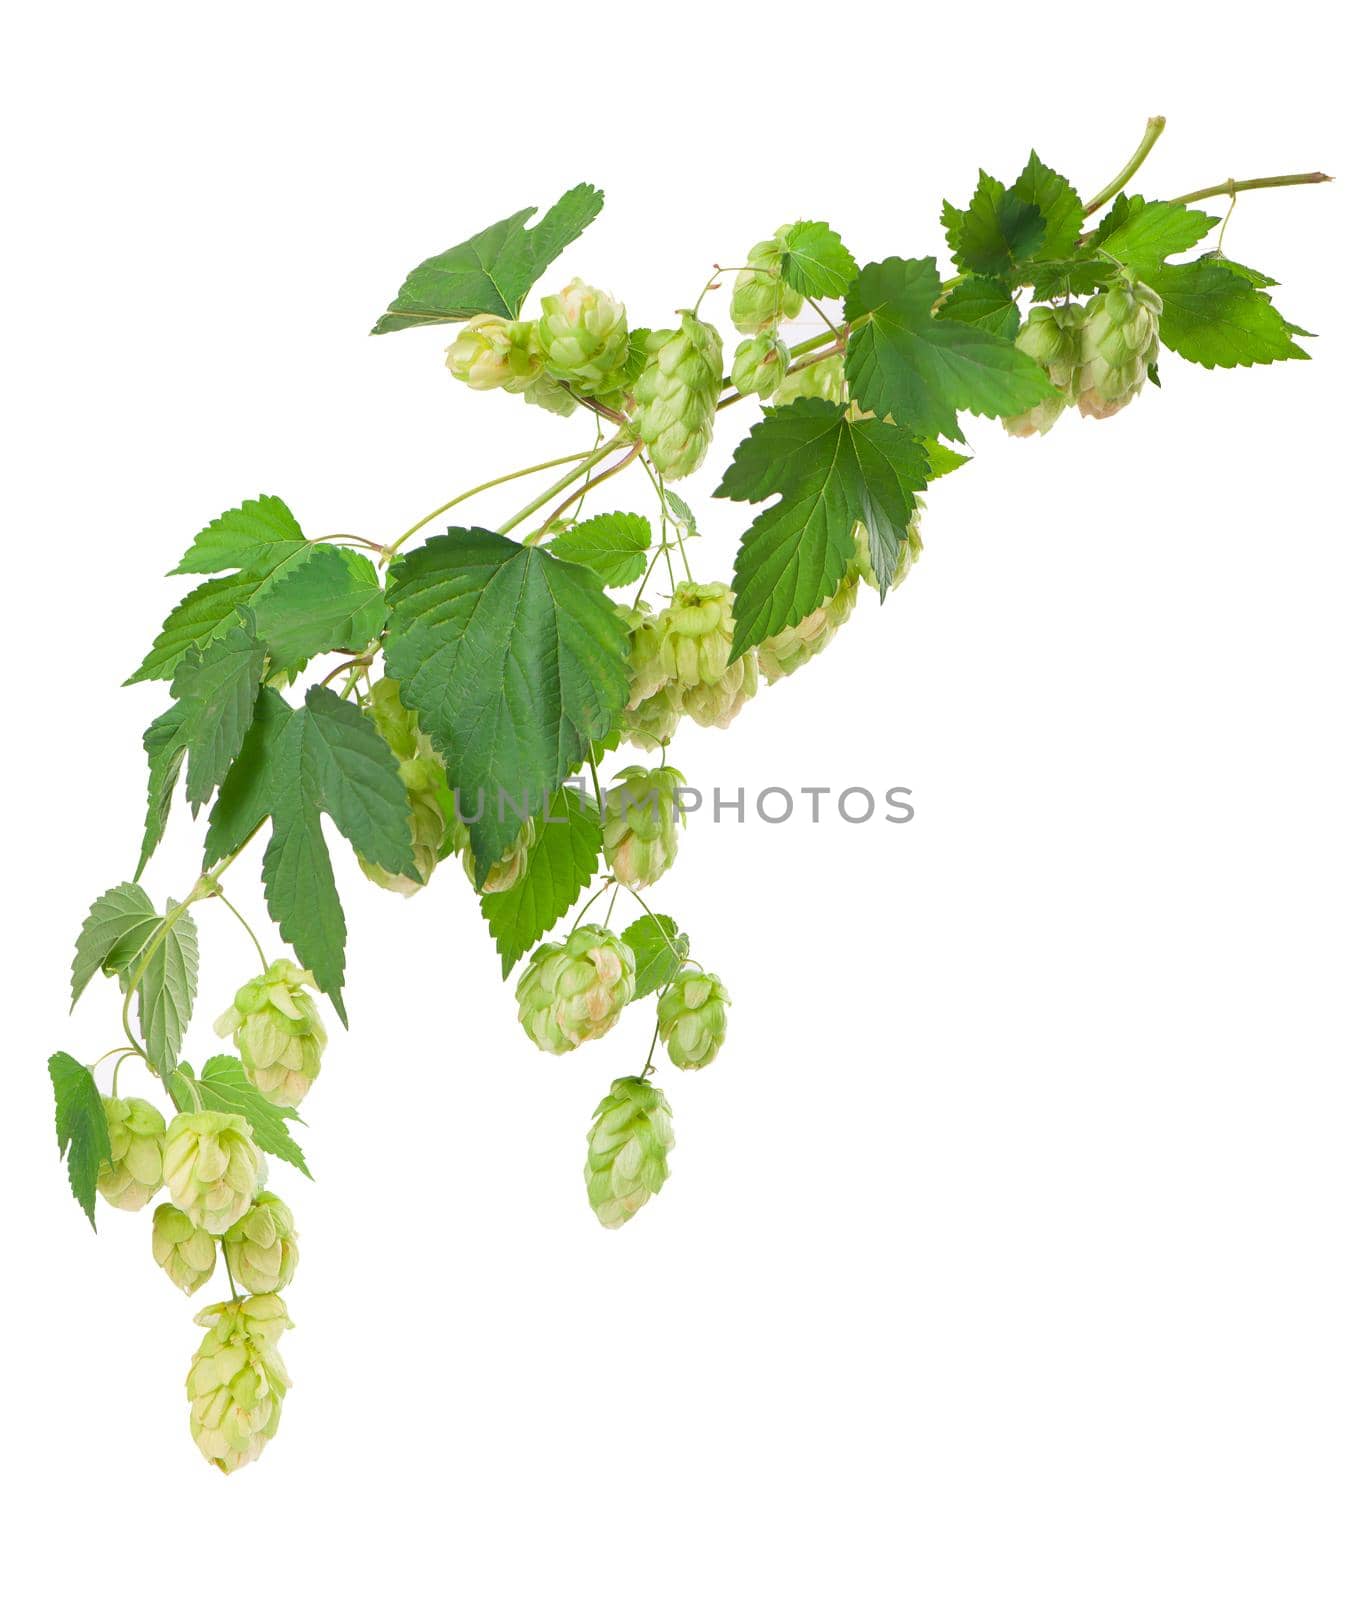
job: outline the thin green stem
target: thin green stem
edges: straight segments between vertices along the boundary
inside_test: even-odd
[[[627,442],[620,430],[603,444],[574,459],[576,463],[570,470],[499,527],[496,531],[503,535],[508,534],[511,530],[576,482],[589,471],[591,466]]]
[[[254,946],[260,961],[262,970],[267,972],[269,963],[259,940],[249,922],[239,910],[222,892],[219,886],[214,896],[234,916],[244,929]]]
[[[613,878],[606,878],[604,882],[600,887],[586,902],[577,915],[572,925],[572,933],[578,927],[589,910],[614,882]]]
[[[1186,205],[1221,196],[1234,196],[1245,191],[1328,183],[1334,181],[1332,176],[1319,171],[1241,180],[1228,179],[1221,183],[1177,196],[1169,203]]]
[[[227,1258],[225,1250],[223,1250],[222,1255],[223,1262],[231,1291],[231,1299],[234,1301],[240,1301],[241,1297],[230,1268],[229,1262]]]
[[[643,442],[637,439],[623,458],[591,480],[585,488],[571,491],[548,515],[541,526],[524,540],[525,545],[535,545],[546,536],[556,521],[570,510],[588,489],[592,489],[623,470],[635,460],[643,449]],[[524,512],[497,531],[504,533],[505,528],[522,519],[528,512]],[[601,451],[594,459],[598,459],[606,452]],[[546,497],[541,497],[537,504],[541,505]],[[583,470],[589,471],[588,465]]]
[[[1137,148],[1121,170],[1084,206],[1085,215],[1090,215],[1106,204],[1120,192],[1140,168],[1165,129],[1166,120],[1162,115],[1149,119],[1143,136]]]

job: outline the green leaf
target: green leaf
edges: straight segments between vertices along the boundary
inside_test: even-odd
[[[255,627],[279,670],[299,670],[312,656],[331,650],[361,650],[381,633],[385,620],[386,606],[379,577],[372,562],[356,550],[318,544],[306,561],[293,565],[260,596],[254,608]]]
[[[443,758],[470,829],[479,883],[520,830],[513,806],[537,805],[583,762],[593,740],[603,738],[628,695],[626,631],[594,573],[482,529],[454,529],[412,552],[390,594],[392,617],[386,648],[387,671],[400,681],[402,695]]]
[[[294,713],[276,689],[266,685],[259,689],[254,714],[240,751],[221,786],[210,816],[204,844],[204,871],[239,849],[270,813],[273,780],[272,761],[276,741]]]
[[[778,493],[780,502],[763,510],[744,536],[736,559],[733,658],[812,612],[841,582],[855,551],[855,522],[895,529],[902,538],[915,506],[914,493],[928,481],[928,460],[920,444],[901,429],[873,417],[851,421],[845,409],[823,400],[803,398],[788,406],[767,410],[738,449],[715,495],[758,502]]]
[[[367,859],[397,875],[416,876],[410,836],[409,805],[396,758],[369,719],[357,707],[317,684],[275,737],[269,752],[271,838],[265,853],[263,873],[268,908],[280,930],[344,1019],[343,1003],[345,923],[320,822],[321,813],[329,815],[342,835]]]
[[[172,574],[214,573],[234,570],[268,572],[305,540],[302,530],[286,504],[275,496],[265,495],[222,514],[196,535],[189,549]]]
[[[524,225],[538,208],[530,206],[417,266],[408,276],[399,293],[371,331],[378,335],[408,327],[461,320],[483,312],[516,319],[530,289],[543,272],[584,230],[602,210],[603,194],[589,184],[580,184],[563,195],[531,230]]]
[[[1039,208],[982,171],[969,208],[965,212],[945,202],[942,218],[954,260],[961,271],[988,276],[1003,276],[1015,270],[1019,263],[1037,254],[1044,242],[1045,226],[1043,215]]]
[[[1217,262],[1204,260],[1163,266],[1146,273],[1146,280],[1165,303],[1160,322],[1161,343],[1186,359],[1210,368],[1243,366],[1310,357],[1290,336],[1298,331],[1283,318],[1266,293],[1252,286],[1248,279]]]
[[[265,1153],[286,1161],[311,1178],[303,1153],[286,1128],[288,1122],[303,1123],[294,1108],[276,1106],[266,1100],[249,1081],[238,1058],[220,1054],[208,1060],[197,1079],[188,1064],[180,1063],[167,1077],[167,1089],[180,1112],[193,1112],[201,1101],[202,1109],[243,1116],[250,1125],[256,1145]]]
[[[1034,299],[1040,301],[1090,294],[1112,282],[1119,270],[1115,263],[1090,255],[1032,264],[1031,274]]]
[[[199,960],[197,930],[190,913],[169,900],[166,911],[167,930],[150,955],[138,987],[138,1012],[140,1029],[150,1062],[163,1077],[174,1067],[196,998]]]
[[[992,417],[1018,414],[1051,394],[1051,387],[1042,369],[1013,345],[980,327],[936,318],[930,313],[942,290],[934,261],[891,259],[864,267],[845,300],[849,320],[869,319],[850,335],[845,364],[852,394],[862,408],[892,418],[901,427],[919,435],[961,438],[957,417],[959,409]]]
[[[66,1158],[70,1188],[94,1228],[98,1172],[103,1162],[112,1158],[106,1116],[93,1073],[67,1053],[59,1051],[49,1058],[48,1068],[55,1095],[55,1122],[59,1153]]]
[[[202,649],[190,648],[177,665],[170,689],[183,715],[177,730],[188,757],[187,794],[194,809],[208,800],[238,754],[252,719],[267,650],[249,628],[237,627]]]
[[[1012,343],[1020,327],[1020,316],[1013,294],[1005,284],[997,279],[969,275],[950,293],[936,313],[940,317],[977,326]]]
[[[184,760],[185,746],[182,730],[185,714],[184,709],[176,704],[160,715],[145,731],[143,741],[149,764],[147,809],[142,846],[135,877],[139,878],[163,837],[173,799],[174,790]]]
[[[921,441],[929,463],[929,477],[931,481],[949,474],[975,458],[954,451],[933,438]]]
[[[607,587],[619,587],[634,583],[642,577],[651,540],[651,528],[647,518],[635,513],[609,512],[597,515],[576,524],[552,540],[549,547],[559,559],[583,565],[595,572]]]
[[[78,935],[71,977],[72,1009],[94,974],[101,971],[111,976],[123,972],[141,950],[161,920],[146,892],[135,882],[124,882],[105,892],[93,903]]]
[[[698,537],[698,528],[695,514],[686,501],[668,487],[664,490],[666,501],[670,514],[685,532],[686,536]]]
[[[1041,248],[1035,253],[1038,260],[1049,260],[1066,256],[1073,252],[1084,223],[1084,207],[1078,193],[1068,180],[1040,161],[1032,151],[1027,165],[1010,189],[1018,200],[1035,206],[1043,216],[1044,230]]]
[[[524,871],[510,889],[481,896],[481,909],[502,959],[502,976],[507,978],[518,960],[568,911],[595,874],[602,845],[600,820],[594,803],[584,797],[570,784],[557,791],[544,818],[540,816],[534,841],[529,849]]]
[[[1093,241],[1094,245],[1126,266],[1144,275],[1157,267],[1169,256],[1189,249],[1215,227],[1219,219],[1175,202],[1148,202],[1139,196],[1120,195],[1114,207],[1102,222]]]
[[[857,264],[837,233],[824,222],[800,221],[792,226],[786,235],[781,265],[782,278],[796,292],[812,298],[842,298],[858,271]]]
[[[674,978],[689,953],[689,941],[687,935],[680,933],[673,917],[649,913],[628,926],[620,936],[632,949],[636,958],[636,998],[641,998],[662,988]]]

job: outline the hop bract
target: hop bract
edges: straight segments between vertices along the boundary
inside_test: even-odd
[[[604,1035],[615,1025],[623,1008],[634,996],[636,965],[633,950],[618,937],[599,925],[585,924],[572,931],[564,943],[546,943],[535,949],[516,987],[519,1020],[538,1048],[558,1055]]]
[[[505,389],[512,393],[524,393],[543,374],[543,360],[537,345],[536,331],[532,324],[512,321],[490,314],[478,314],[467,320],[446,353],[446,365],[453,376],[476,390]]]
[[[623,305],[601,290],[591,287],[577,277],[558,294],[544,296],[537,328],[537,341],[547,373],[568,383],[580,393],[593,396],[618,388],[630,352],[626,313]]]
[[[164,1178],[171,1200],[195,1225],[214,1235],[221,1235],[246,1212],[261,1178],[262,1158],[251,1137],[250,1126],[243,1117],[225,1112],[200,1111],[176,1115],[167,1129],[164,1159]]]
[[[1056,393],[1020,415],[1003,419],[1003,426],[1012,436],[1025,437],[1046,433],[1074,399],[1074,381],[1080,363],[1087,307],[1079,302],[1066,305],[1036,305],[1030,312],[1015,341],[1016,347],[1043,367]]]
[[[617,881],[636,890],[655,883],[674,862],[678,847],[678,832],[682,815],[675,804],[676,790],[684,785],[684,775],[670,765],[649,770],[639,766],[629,766],[618,773],[606,796],[603,835],[604,856],[610,871]]]
[[[742,394],[754,394],[767,400],[784,381],[790,358],[787,346],[770,330],[739,343],[733,356],[732,385]]]
[[[274,1294],[288,1286],[294,1276],[298,1258],[297,1237],[291,1211],[277,1195],[264,1190],[259,1193],[243,1216],[229,1228],[223,1238],[223,1250],[232,1278],[239,1287],[254,1295]]]
[[[112,1205],[129,1211],[141,1209],[162,1186],[166,1124],[160,1111],[151,1103],[139,1098],[123,1099],[104,1097],[103,1105],[108,1127],[111,1159],[101,1164],[97,1180],[98,1192]]]
[[[821,652],[852,613],[857,597],[859,578],[857,571],[851,570],[827,599],[799,622],[783,629],[763,641],[758,648],[759,669],[768,683],[773,683],[789,675]]]
[[[618,1078],[597,1108],[589,1134],[585,1176],[589,1201],[603,1227],[619,1228],[659,1192],[669,1174],[667,1157],[674,1144],[670,1108],[663,1093],[641,1076]]]
[[[758,688],[758,653],[752,649],[733,662],[729,658],[734,634],[733,593],[727,585],[686,582],[677,585],[672,600],[658,619],[662,635],[661,662],[667,676],[678,690],[683,711],[701,725],[726,727]]]
[[[206,1459],[227,1474],[255,1460],[278,1429],[283,1397],[290,1381],[277,1348],[277,1338],[291,1325],[282,1301],[272,1295],[216,1304],[194,1319],[208,1329],[194,1357],[186,1380],[192,1437]]]
[[[781,321],[796,316],[802,307],[802,296],[784,282],[781,273],[785,242],[789,229],[786,225],[778,230],[774,238],[757,243],[749,252],[747,265],[737,273],[732,291],[731,314],[733,323],[740,332],[753,335],[774,327]]]
[[[731,998],[720,979],[713,973],[682,971],[658,1000],[659,1037],[666,1045],[671,1061],[681,1069],[699,1069],[712,1062],[725,1038],[727,1021],[726,1010]]]
[[[237,992],[233,1004],[214,1025],[219,1037],[232,1036],[247,1077],[267,1100],[276,1105],[292,1107],[299,1105],[319,1073],[326,1036],[316,1004],[307,989],[316,985],[312,974],[283,959],[273,962],[262,976],[249,981]]]
[[[1127,281],[1115,284],[1089,302],[1082,332],[1081,364],[1075,378],[1076,402],[1083,416],[1104,419],[1117,413],[1143,389],[1149,366],[1156,361],[1159,350],[1159,320],[1163,308],[1160,297],[1149,286],[1130,275]]]
[[[637,432],[646,444],[655,467],[665,478],[678,479],[698,468],[711,441],[716,406],[722,382],[722,344],[716,329],[685,311],[678,330],[653,333],[647,341],[647,360],[635,387]]]
[[[161,1203],[153,1214],[152,1253],[156,1262],[185,1294],[192,1294],[212,1277],[216,1265],[216,1243],[212,1235],[194,1223],[185,1213],[168,1203]]]

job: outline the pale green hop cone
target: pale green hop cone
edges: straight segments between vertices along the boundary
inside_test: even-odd
[[[607,1034],[636,992],[636,965],[634,951],[617,936],[599,925],[585,924],[571,931],[564,943],[546,943],[535,949],[516,986],[519,1020],[536,1046],[558,1055]]]
[[[783,629],[763,641],[758,648],[759,668],[767,683],[772,684],[787,676],[822,652],[853,611],[859,587],[859,574],[853,567],[829,598],[799,622]]]
[[[559,294],[544,296],[537,326],[537,341],[547,373],[570,384],[578,392],[592,397],[618,388],[629,353],[629,335],[625,307],[605,292],[586,284],[577,276]]]
[[[790,360],[788,348],[771,330],[739,343],[733,356],[732,382],[737,391],[744,395],[754,394],[763,399],[769,399],[784,381]]]
[[[445,771],[413,713],[401,703],[397,682],[384,676],[375,683],[362,708],[395,755],[409,805],[412,849],[416,865],[416,877],[391,872],[358,855],[359,864],[367,877],[382,888],[410,896],[426,885],[438,864],[456,844],[457,825]]]
[[[223,1236],[223,1250],[232,1278],[238,1287],[253,1295],[275,1294],[288,1286],[294,1275],[298,1259],[297,1236],[291,1211],[278,1196],[264,1189],[257,1195],[248,1210]]]
[[[636,427],[658,472],[667,479],[678,479],[694,471],[701,463],[711,441],[716,406],[722,383],[722,344],[716,329],[684,311],[679,329],[652,334],[647,342],[648,358],[634,389],[637,406]]]
[[[204,1458],[227,1474],[257,1459],[278,1428],[283,1397],[290,1382],[277,1347],[277,1338],[290,1323],[281,1301],[269,1296],[240,1302],[225,1302],[209,1308],[195,1320],[209,1329],[193,1359],[185,1385],[190,1403],[190,1432]]]
[[[734,631],[732,590],[727,585],[686,582],[677,585],[670,605],[660,614],[661,665],[679,692],[683,712],[702,726],[726,727],[758,688],[758,657],[754,648],[729,663]]]
[[[262,1158],[251,1137],[251,1128],[242,1116],[214,1111],[201,1111],[176,1115],[167,1129],[164,1162],[164,1177],[171,1201],[197,1226],[216,1236],[222,1234],[245,1213],[254,1196],[261,1176]]]
[[[684,785],[684,775],[670,765],[649,770],[638,765],[621,769],[606,793],[603,829],[603,848],[606,862],[616,881],[636,890],[654,884],[673,864],[677,853],[679,828],[683,819],[675,804],[676,790]]]
[[[103,1097],[103,1106],[108,1126],[111,1160],[102,1163],[97,1178],[98,1191],[105,1200],[120,1209],[132,1211],[143,1208],[162,1185],[166,1124],[159,1110],[145,1099]]]
[[[272,1104],[294,1108],[300,1104],[320,1070],[326,1035],[315,1000],[307,990],[316,984],[312,974],[283,959],[273,962],[262,976],[248,981],[237,993],[232,1006],[216,1021],[215,1030],[220,1037],[232,1036],[248,1079]]]
[[[666,1046],[671,1060],[677,1067],[688,1070],[703,1068],[713,1060],[725,1039],[730,996],[719,978],[714,974],[683,969],[662,994],[658,1002],[659,1036]]]
[[[528,862],[528,854],[537,836],[537,817],[529,816],[525,820],[512,843],[492,867],[480,889],[481,894],[501,893],[511,888],[522,878]],[[467,876],[473,887],[477,887],[477,872],[474,854],[469,844],[463,848],[463,861]]]
[[[632,709],[672,682],[663,660],[663,635],[659,619],[644,600],[633,606],[616,605],[618,613],[628,630],[630,691],[627,706]]]
[[[152,1244],[153,1257],[175,1285],[187,1295],[191,1295],[211,1278],[216,1266],[216,1243],[212,1235],[197,1225],[183,1212],[170,1203],[161,1203],[153,1215]]]
[[[634,706],[627,707],[617,716],[616,725],[621,737],[642,750],[654,750],[666,744],[673,738],[683,714],[682,692],[673,685],[667,685]]]
[[[1043,367],[1056,393],[1019,415],[1002,419],[1004,428],[1011,436],[1024,437],[1045,434],[1074,399],[1074,382],[1081,360],[1084,328],[1088,309],[1082,302],[1064,305],[1036,305],[1030,312],[1015,341],[1016,347]]]
[[[543,361],[534,324],[508,321],[495,315],[479,314],[467,320],[446,353],[446,365],[452,375],[473,389],[482,391],[502,388],[512,393],[525,393],[543,375]]]
[[[585,1177],[589,1201],[603,1227],[619,1228],[659,1192],[669,1174],[667,1157],[674,1144],[670,1108],[663,1093],[644,1078],[633,1076],[616,1079],[598,1107],[589,1133]]]
[[[1081,364],[1074,381],[1077,405],[1083,416],[1104,420],[1124,408],[1143,388],[1149,366],[1156,361],[1159,351],[1159,323],[1163,302],[1153,289],[1129,274],[1128,281],[1117,283],[1089,301],[1082,335]]]
[[[734,326],[743,334],[754,335],[776,327],[780,321],[795,317],[801,309],[802,297],[782,280],[781,265],[788,225],[778,229],[774,238],[757,243],[749,252],[747,263],[736,275],[732,290],[731,315]]]
[[[554,378],[544,372],[533,380],[522,392],[524,401],[559,416],[570,416],[577,408],[577,400]]]

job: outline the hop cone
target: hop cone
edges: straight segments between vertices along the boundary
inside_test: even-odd
[[[785,380],[790,357],[787,346],[770,330],[738,343],[733,359],[732,383],[741,394],[754,394],[768,400]]]
[[[1073,399],[1073,383],[1080,361],[1087,308],[1083,303],[1057,306],[1037,305],[1031,311],[1015,340],[1016,347],[1043,367],[1057,392],[1020,415],[1003,419],[1003,426],[1012,436],[1025,437],[1046,433]]]
[[[919,529],[924,505],[923,497],[917,493],[915,510],[908,525],[905,538],[899,544],[896,568],[890,585],[893,590],[901,585],[924,548]],[[866,527],[861,523],[856,523],[855,528],[856,553],[850,570],[864,581],[876,588],[878,580],[871,561]]]
[[[512,888],[522,876],[527,865],[528,853],[535,840],[537,831],[537,818],[531,814],[524,822],[511,845],[492,867],[480,889],[481,894],[499,893]],[[469,881],[477,887],[477,873],[474,856],[469,845],[463,851],[464,865]]]
[[[670,605],[660,614],[662,668],[679,691],[682,710],[700,725],[726,727],[758,687],[757,653],[752,649],[732,663],[729,659],[734,632],[732,613],[734,595],[727,585],[686,582],[677,585]]]
[[[636,890],[655,883],[674,862],[677,853],[679,820],[675,803],[675,790],[684,784],[683,774],[668,765],[650,771],[640,766],[630,766],[619,772],[606,797],[603,837],[604,857],[615,880]]]
[[[250,980],[237,993],[232,1005],[214,1025],[220,1038],[232,1034],[248,1079],[271,1104],[290,1107],[299,1105],[318,1074],[326,1037],[315,1002],[305,989],[315,984],[312,974],[285,960],[274,961],[261,977]]]
[[[103,1105],[108,1125],[111,1159],[102,1163],[97,1178],[98,1191],[112,1206],[131,1211],[141,1209],[162,1186],[166,1125],[160,1111],[151,1103],[139,1098],[120,1099],[104,1097]]]
[[[662,659],[662,632],[659,620],[645,602],[629,607],[618,605],[617,609],[628,630],[630,686],[628,705],[634,707],[672,682]]]
[[[599,1103],[589,1135],[585,1176],[589,1201],[603,1227],[620,1227],[658,1193],[669,1175],[667,1157],[674,1144],[670,1108],[662,1092],[640,1076],[615,1079],[607,1096]]]
[[[682,971],[662,994],[658,1003],[659,1034],[674,1064],[683,1069],[700,1069],[711,1062],[726,1037],[726,1009],[730,1002],[730,996],[719,978],[711,973]]]
[[[757,243],[749,252],[747,265],[737,273],[733,287],[731,313],[733,324],[741,333],[755,335],[775,327],[782,320],[795,317],[801,309],[802,297],[782,281],[781,264],[788,227],[778,229],[774,238]]]
[[[830,597],[798,623],[783,629],[763,642],[758,649],[759,668],[765,679],[771,684],[788,675],[823,651],[853,610],[857,597],[859,575],[853,566]]]
[[[294,1275],[298,1258],[297,1239],[291,1210],[275,1195],[266,1190],[259,1193],[243,1216],[228,1229],[223,1239],[223,1250],[230,1273],[238,1286],[253,1295],[272,1295],[287,1287]]]
[[[425,886],[441,858],[449,853],[456,824],[452,816],[452,799],[442,763],[438,759],[428,738],[420,730],[415,715],[401,703],[396,681],[384,677],[376,682],[363,708],[395,755],[409,805],[412,847],[417,869],[416,877],[393,873],[358,855],[359,864],[366,876],[380,887],[409,896]]]
[[[250,1126],[242,1116],[221,1112],[203,1111],[177,1114],[167,1129],[164,1159],[165,1182],[172,1202],[197,1226],[214,1235],[221,1235],[245,1213],[259,1184],[263,1159],[252,1140]]]
[[[544,296],[536,335],[547,372],[586,395],[604,394],[618,387],[630,349],[625,308],[605,292],[587,285],[577,276],[560,294]]]
[[[290,1381],[277,1348],[277,1339],[290,1324],[282,1301],[271,1295],[210,1306],[194,1320],[208,1329],[193,1359],[186,1382],[192,1437],[206,1459],[226,1474],[255,1460],[278,1428],[283,1397]]]
[[[558,1055],[608,1033],[635,992],[635,956],[630,947],[603,927],[586,923],[572,931],[564,943],[548,943],[537,947],[520,977],[516,990],[519,1020],[537,1047]]]
[[[722,345],[716,329],[685,311],[679,330],[654,332],[647,341],[648,358],[635,387],[637,431],[648,447],[653,463],[664,478],[678,479],[695,470],[704,458],[712,436],[713,422],[722,380]]]
[[[543,360],[537,345],[536,329],[531,323],[511,322],[495,315],[481,314],[468,319],[446,353],[446,365],[453,376],[476,390],[505,389],[512,393],[525,393],[542,374]]]
[[[1074,383],[1077,404],[1083,416],[1102,419],[1116,414],[1142,390],[1148,369],[1159,353],[1159,321],[1162,308],[1160,297],[1147,285],[1131,277],[1127,282],[1118,283],[1089,301],[1082,335],[1081,364]]]
[[[621,737],[643,750],[652,750],[667,744],[673,737],[683,713],[682,693],[672,685],[668,685],[634,706],[627,707],[618,716],[616,724]]]
[[[153,1214],[152,1251],[156,1263],[163,1268],[174,1284],[186,1294],[192,1294],[212,1277],[216,1263],[216,1243],[212,1235],[194,1223],[185,1213],[168,1203],[161,1203]]]
[[[824,358],[787,375],[773,394],[774,406],[787,405],[800,398],[819,398],[840,404],[844,390],[844,362],[842,354]]]

